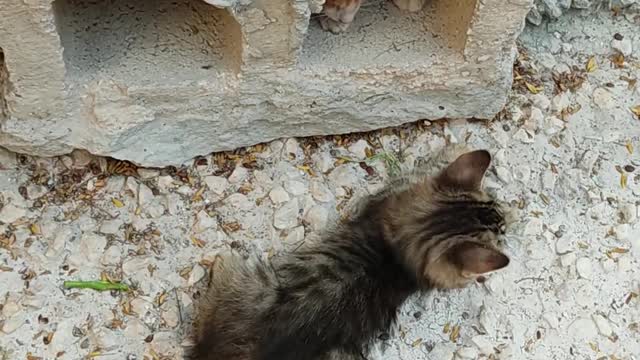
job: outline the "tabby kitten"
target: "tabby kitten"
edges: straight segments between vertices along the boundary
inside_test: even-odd
[[[326,0],[324,4],[322,13],[324,16],[320,18],[320,23],[323,29],[337,34],[346,30],[353,21],[357,12],[360,8],[363,0]],[[426,0],[392,0],[399,9],[414,12],[421,10]]]
[[[192,351],[192,358],[198,360],[299,360],[364,359],[376,336],[389,330],[396,318],[397,310],[411,294],[432,289],[459,288],[487,273],[507,266],[510,259],[499,250],[500,240],[505,231],[505,213],[502,207],[481,189],[481,183],[492,158],[486,150],[462,153],[437,174],[421,173],[395,180],[379,193],[365,198],[356,214],[325,234],[318,242],[306,245],[300,250],[275,258],[268,264],[260,261],[248,262],[234,256],[223,257],[212,270],[211,287],[201,302],[197,322],[196,344]],[[451,158],[452,153],[445,151],[439,159]]]

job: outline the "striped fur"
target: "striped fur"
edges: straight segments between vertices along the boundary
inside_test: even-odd
[[[230,255],[214,269],[211,288],[200,305],[198,330],[192,358],[196,360],[339,360],[364,359],[373,340],[394,323],[397,310],[411,294],[436,288],[459,288],[482,274],[505,267],[510,260],[498,250],[500,236],[504,233],[506,224],[504,210],[480,188],[484,173],[489,165],[490,157],[486,151],[476,151],[463,154],[433,177],[428,171],[396,179],[379,193],[363,200],[358,212],[317,241],[295,252],[277,258],[268,264],[255,260],[248,262]],[[438,168],[438,162],[460,152],[456,149],[436,158],[429,167]]]

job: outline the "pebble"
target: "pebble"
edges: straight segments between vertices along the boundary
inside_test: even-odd
[[[14,332],[24,325],[26,324],[26,316],[22,314],[19,314],[5,320],[3,324],[1,329],[4,334],[10,334]]]
[[[560,262],[562,267],[568,267],[576,263],[576,255],[573,253],[567,253],[569,254],[562,255],[560,258]]]
[[[162,193],[168,193],[174,186],[174,181],[172,177],[168,175],[163,175],[165,176],[159,176],[157,180],[157,182],[158,190]]]
[[[625,56],[630,56],[633,52],[633,47],[631,39],[628,37],[624,37],[624,38],[620,40],[614,39],[611,42],[611,47],[615,50],[616,50]]]
[[[324,174],[328,172],[333,166],[334,161],[330,154],[326,152],[321,152],[313,155],[312,158],[314,162],[314,166],[322,173]]]
[[[278,186],[274,188],[269,192],[269,197],[273,203],[277,205],[280,204],[284,203],[290,200],[290,197],[286,190],[281,186]]]
[[[531,97],[533,104],[538,108],[545,110],[549,109],[551,102],[551,100],[543,93],[539,93],[534,95]],[[533,114],[533,109],[532,112]]]
[[[339,166],[332,171],[329,176],[329,180],[337,187],[343,186],[349,188],[353,187],[356,183],[357,177],[354,168],[349,164],[344,164]]]
[[[196,264],[191,271],[188,278],[187,283],[188,286],[192,286],[199,282],[204,277],[206,273],[205,269],[201,266],[197,264]]]
[[[18,313],[19,313],[22,308],[19,304],[13,301],[7,301],[2,308],[1,312],[4,318],[5,317],[6,318],[11,317]]]
[[[247,211],[253,209],[255,205],[255,203],[249,200],[245,194],[239,193],[234,193],[226,198],[226,203],[233,208],[237,210]]]
[[[304,240],[305,235],[305,231],[304,226],[298,226],[294,228],[289,230],[286,236],[284,241],[292,244],[297,243],[303,240]]]
[[[348,151],[357,159],[359,160],[363,160],[367,158],[367,149],[371,149],[367,141],[363,139],[360,139],[355,142],[348,147]]]
[[[572,251],[573,249],[573,241],[570,237],[566,236],[562,237],[560,237],[556,242],[556,248],[555,246],[556,252],[557,254],[562,255],[566,254]]]
[[[525,129],[533,133],[534,133],[543,125],[544,119],[544,115],[541,109],[536,107],[531,108],[531,114],[529,118],[525,121],[524,126]]]
[[[615,102],[611,93],[607,89],[603,88],[597,88],[593,93],[593,101],[599,108],[604,109],[610,109],[615,106]]]
[[[437,343],[434,347],[429,354],[429,359],[446,360],[451,360],[453,359],[456,347],[455,344],[449,343]]]
[[[95,158],[92,154],[85,150],[80,149],[76,149],[70,154],[73,161],[73,166],[77,168],[83,168],[90,164],[94,159]]]
[[[593,275],[592,264],[590,259],[586,257],[581,257],[583,258],[579,258],[576,262],[576,269],[578,273],[579,276],[585,279],[591,280]]]
[[[551,110],[557,112],[559,112],[566,108],[570,106],[571,103],[567,92],[563,92],[553,97],[552,101]]]
[[[517,166],[513,171],[513,175],[514,179],[521,182],[526,185],[527,183],[528,185],[531,175],[531,169],[527,166]]]
[[[624,223],[630,224],[634,224],[636,222],[638,215],[638,209],[635,204],[627,203],[620,203],[618,208],[620,215],[620,221]]]
[[[80,251],[82,255],[88,262],[92,263],[96,263],[104,251],[107,243],[107,239],[103,236],[98,234],[92,233],[84,233],[80,240]]]
[[[148,265],[150,260],[147,258],[138,257],[134,257],[129,260],[125,261],[122,266],[123,273],[128,276],[130,276],[147,270]]]
[[[120,228],[122,224],[122,223],[119,219],[116,219],[112,220],[107,220],[103,222],[99,229],[99,232],[103,234],[116,234],[121,232]]]
[[[139,184],[138,197],[139,205],[143,206],[147,206],[154,198],[153,192],[149,187],[142,183]]]
[[[300,146],[298,141],[294,138],[291,138],[287,140],[284,146],[284,150],[287,156],[293,155],[296,158],[302,156],[303,152]]]
[[[335,198],[328,187],[323,183],[319,181],[312,181],[310,185],[310,192],[313,198],[317,201],[326,203],[331,201]]]
[[[523,143],[530,144],[531,144],[535,142],[534,136],[524,129],[520,129],[514,134],[513,138]]]
[[[217,176],[207,176],[203,179],[205,183],[210,190],[217,195],[223,195],[226,190],[229,186],[229,180],[223,177]]]
[[[305,222],[307,222],[314,231],[318,231],[323,229],[327,223],[328,217],[328,212],[326,208],[319,205],[315,205],[309,209],[306,213],[304,217]]]
[[[542,233],[543,224],[541,219],[537,218],[531,218],[525,225],[523,231],[523,235],[528,236],[538,235],[538,234]]]
[[[478,351],[476,348],[468,347],[461,347],[456,353],[457,356],[461,359],[475,359],[478,355]]]
[[[285,204],[275,211],[274,216],[274,221],[273,225],[278,229],[283,230],[292,228],[298,224],[299,204],[298,200],[294,198],[294,199]]]
[[[510,182],[511,178],[511,174],[508,169],[504,167],[499,166],[495,168],[497,176],[503,183],[507,184]]]
[[[604,336],[609,337],[613,335],[613,331],[610,324],[609,320],[608,320],[604,317],[603,316],[598,314],[593,314],[592,318],[595,323],[599,333]]]
[[[106,266],[119,264],[121,260],[122,255],[122,251],[119,247],[114,245],[107,248],[107,249],[102,255],[101,260],[101,264],[106,265]]]
[[[179,323],[179,314],[178,309],[174,306],[171,307],[171,308],[167,310],[162,312],[161,317],[167,327],[171,328],[175,328]]]
[[[478,349],[482,355],[489,355],[495,352],[494,351],[493,345],[489,338],[487,336],[477,335],[471,339],[471,341]]]
[[[245,167],[238,165],[231,174],[228,179],[229,183],[236,184],[240,183],[246,179],[247,179],[249,173],[247,169]]]
[[[621,256],[618,260],[617,264],[618,266],[618,271],[621,273],[625,273],[631,270],[632,268],[632,261],[630,256]]]
[[[550,171],[544,171],[541,176],[541,178],[542,188],[546,190],[553,190],[555,186],[557,175],[553,173],[553,172],[549,170]]]
[[[14,168],[17,164],[16,154],[5,149],[6,148],[0,147],[0,168],[9,169]]]
[[[587,318],[578,318],[569,325],[567,329],[569,335],[575,340],[590,340],[596,337],[598,330],[596,326],[592,320]]]
[[[25,216],[26,216],[27,212],[24,208],[17,207],[10,203],[4,206],[0,211],[0,222],[7,224],[12,223]]]
[[[196,216],[196,223],[194,227],[194,231],[199,234],[204,232],[210,229],[215,230],[217,229],[218,223],[216,218],[210,216],[205,210],[201,210]]]
[[[58,229],[55,234],[53,240],[49,244],[45,256],[49,258],[54,258],[62,254],[63,249],[67,243],[72,241],[75,235],[70,227],[63,227],[62,229]]]
[[[294,180],[289,180],[285,182],[285,190],[294,196],[299,196],[304,195],[307,191],[307,189],[304,183],[300,181]]]

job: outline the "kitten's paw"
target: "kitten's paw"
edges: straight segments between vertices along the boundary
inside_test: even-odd
[[[420,11],[423,7],[426,1],[422,0],[393,0],[394,3],[399,9],[407,11],[414,12]]]
[[[351,23],[345,23],[337,21],[334,20],[327,17],[325,17],[320,19],[320,23],[322,28],[326,31],[329,31],[334,34],[338,34],[343,32],[347,30],[350,24]]]

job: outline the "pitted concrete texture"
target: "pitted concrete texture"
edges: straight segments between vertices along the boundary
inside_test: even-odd
[[[365,8],[347,33],[336,36],[321,30],[313,14],[321,10],[322,0],[168,0],[148,1],[34,0],[26,2],[0,0],[0,123],[0,145],[14,151],[43,156],[55,156],[79,149],[148,166],[177,165],[197,155],[245,146],[283,137],[344,133],[386,127],[425,118],[491,118],[504,106],[511,83],[515,43],[531,5],[531,0],[432,1],[420,13],[405,14],[386,1]]]

